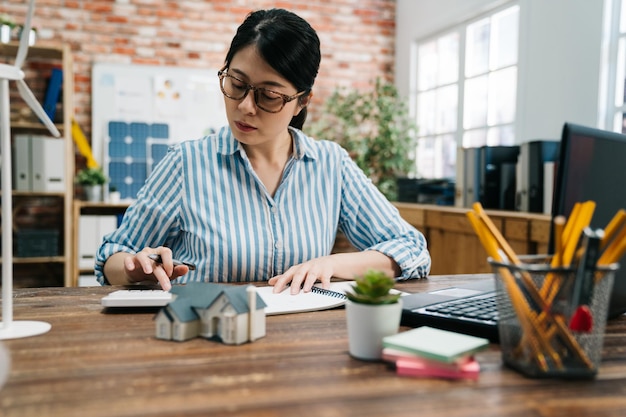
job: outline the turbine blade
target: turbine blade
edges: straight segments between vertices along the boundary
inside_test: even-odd
[[[53,136],[60,137],[60,133],[56,127],[50,119],[47,114],[43,108],[39,103],[31,91],[23,80],[17,80],[16,83],[19,91],[21,95],[24,100],[49,130]]]
[[[21,68],[22,65],[27,55],[28,48],[29,44],[30,31],[32,26],[32,17],[34,13],[34,4],[35,0],[30,0],[27,14],[25,22],[21,32],[20,41],[15,62],[15,67]]]

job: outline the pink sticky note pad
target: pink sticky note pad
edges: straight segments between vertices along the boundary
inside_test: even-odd
[[[417,377],[434,377],[450,379],[477,379],[480,371],[480,365],[476,360],[472,359],[460,364],[457,368],[452,367],[448,364],[444,364],[440,365],[432,361],[410,358],[396,360],[396,371],[398,375]]]
[[[428,359],[420,355],[395,349],[391,348],[383,348],[382,353],[382,359],[395,364],[399,359],[406,359],[410,361],[416,361],[427,366],[431,364],[441,369],[447,369],[458,370],[461,366],[470,362],[474,361],[474,357],[471,355],[458,358],[454,361],[449,363],[435,360]]]

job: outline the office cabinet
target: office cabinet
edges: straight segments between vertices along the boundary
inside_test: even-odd
[[[487,254],[465,214],[471,209],[466,208],[399,202],[393,202],[402,218],[423,233],[426,238],[432,261],[431,275],[489,273],[493,270],[487,261]],[[551,221],[550,215],[534,213],[526,213],[498,210],[486,210],[491,219],[518,255],[529,254],[548,254],[548,245],[550,237]],[[342,233],[338,233],[332,253],[352,252],[356,250]]]
[[[403,218],[409,223],[425,234],[432,260],[431,275],[479,273],[492,272],[491,268],[487,261],[487,255],[468,219],[466,214],[470,209],[464,208],[404,203],[394,203]],[[549,215],[498,210],[486,210],[491,219],[518,255],[529,254],[547,254],[550,234],[551,220]]]
[[[99,246],[104,235],[114,230],[128,207],[129,203],[124,202],[116,203],[83,201],[75,200],[73,207],[73,231],[72,240],[73,254],[72,273],[71,280],[69,285],[78,287],[81,277],[90,276],[94,274],[94,270],[95,254]]]

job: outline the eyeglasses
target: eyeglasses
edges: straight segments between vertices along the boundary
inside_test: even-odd
[[[254,100],[257,107],[269,113],[278,113],[284,108],[285,104],[299,97],[306,92],[303,91],[290,96],[264,88],[256,87],[241,80],[227,73],[225,68],[217,72],[220,80],[220,87],[223,94],[227,97],[234,100],[243,100],[251,89],[254,93]]]

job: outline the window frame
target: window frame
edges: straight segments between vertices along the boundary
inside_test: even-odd
[[[601,128],[621,133],[626,133],[626,96],[624,88],[626,81],[626,26],[622,34],[620,25],[622,12],[626,14],[626,0],[610,0],[605,3],[604,30],[602,52],[601,84],[605,87],[600,89],[599,117]],[[616,97],[619,85],[622,92],[622,105],[616,105]],[[624,42],[623,54],[620,61],[620,39]],[[622,79],[618,81],[619,69],[620,65],[625,66],[622,70]],[[622,115],[622,122],[618,123],[618,116]]]
[[[410,77],[409,81],[410,85],[409,109],[418,127],[416,153],[416,163],[415,170],[418,177],[425,178],[450,178],[456,176],[454,166],[448,175],[437,175],[443,170],[437,167],[440,161],[444,161],[445,154],[440,153],[436,160],[431,160],[429,165],[437,172],[431,172],[431,175],[424,175],[419,168],[420,161],[418,155],[420,151],[420,142],[426,139],[431,140],[448,135],[452,135],[457,149],[464,147],[463,138],[467,132],[505,127],[510,129],[512,137],[507,145],[513,145],[516,140],[519,107],[517,102],[520,80],[519,72],[520,60],[520,43],[521,7],[518,0],[501,4],[491,9],[476,14],[462,22],[450,26],[442,30],[411,42]],[[495,69],[489,67],[483,75],[489,75],[507,68],[515,68],[516,72],[514,108],[514,114],[511,122],[489,124],[488,117],[482,126],[470,128],[464,127],[465,107],[465,93],[467,80],[475,78],[475,74],[467,77],[466,70],[467,31],[469,26],[485,19],[490,19],[490,25],[494,24],[492,18],[498,14],[515,7],[517,8],[518,31],[517,36],[517,56],[514,64]],[[419,81],[419,47],[428,43],[436,42],[440,39],[454,33],[458,36],[458,62],[456,86],[457,86],[456,129],[450,132],[440,131],[434,131],[426,135],[420,134],[419,121],[421,117],[419,105],[420,95],[453,84],[438,85],[427,90],[420,90]],[[485,143],[488,143],[488,133],[485,133]],[[490,58],[492,51],[492,45],[490,45]],[[457,152],[452,156],[456,158]]]

